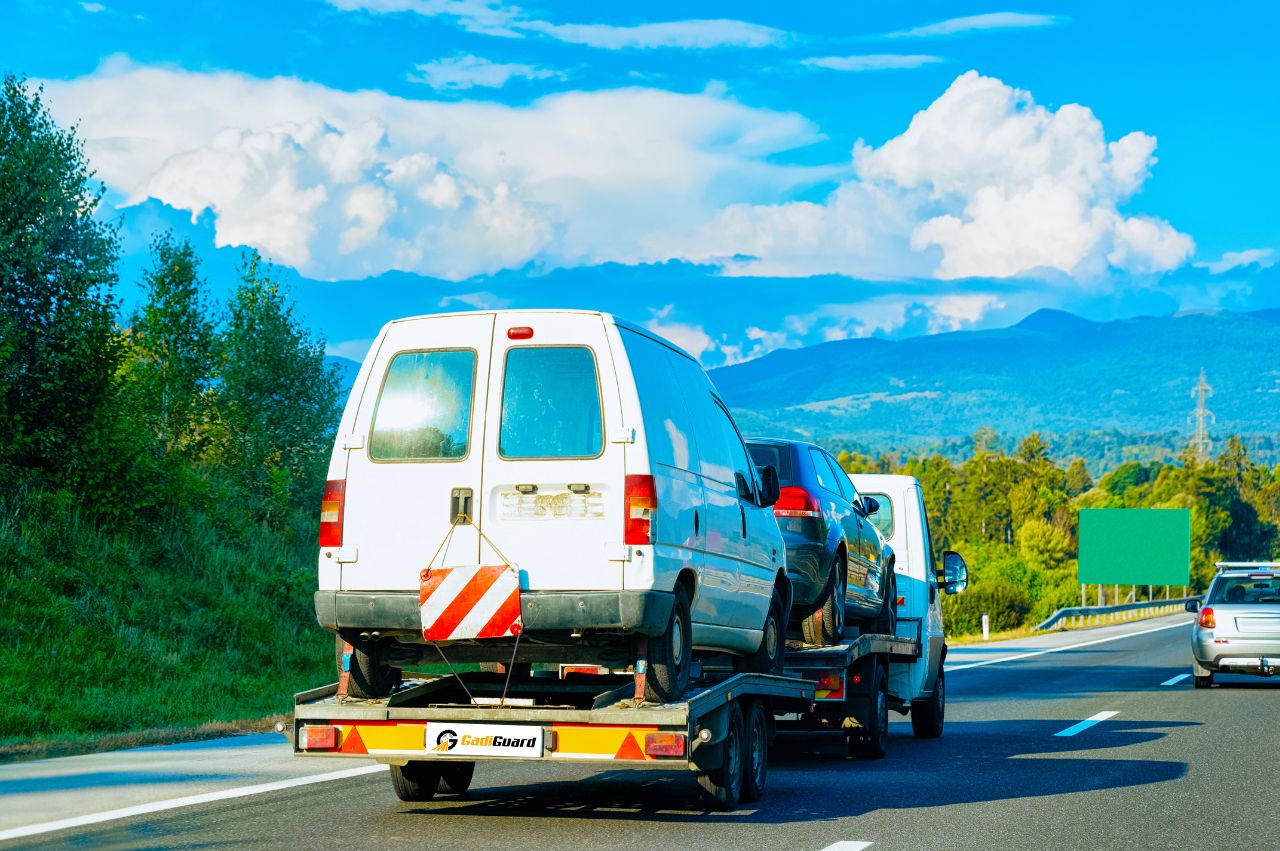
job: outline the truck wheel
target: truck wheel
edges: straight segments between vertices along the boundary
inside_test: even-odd
[[[1210,688],[1213,683],[1214,677],[1212,673],[1205,676],[1194,676],[1194,688],[1201,689]]]
[[[375,644],[370,644],[366,650],[361,646],[353,646],[350,660],[348,686],[348,694],[354,698],[369,699],[385,697],[401,682],[401,671],[386,662]],[[343,640],[339,637],[337,641],[337,652],[339,672],[342,666]]]
[[[887,683],[883,666],[877,663],[873,677],[872,688],[867,698],[869,704],[867,714],[866,726],[853,729],[846,733],[846,742],[849,754],[852,758],[871,760],[881,759],[887,751],[888,717]]]
[[[890,569],[888,581],[885,586],[881,610],[873,622],[873,629],[877,634],[896,635],[897,611],[896,577]]]
[[[744,724],[742,712],[736,701],[728,706],[729,720],[726,735],[721,745],[723,749],[723,759],[720,767],[711,771],[701,772],[697,775],[700,796],[709,809],[726,811],[735,809],[741,798],[744,776]]]
[[[936,738],[942,735],[945,711],[945,692],[943,671],[939,670],[933,695],[927,699],[911,701],[910,714],[913,733],[917,738]]]
[[[449,762],[439,764],[439,778],[437,789],[438,793],[461,795],[467,792],[471,784],[475,768],[475,762]]]
[[[441,781],[440,765],[426,762],[408,762],[405,766],[390,765],[390,774],[393,787],[398,798],[407,802],[423,802],[432,799],[436,793]]]
[[[764,703],[760,701],[752,701],[746,713],[744,751],[744,773],[740,801],[749,803],[758,801],[762,798],[766,784],[770,735],[769,717]]]
[[[782,675],[784,671],[785,653],[785,615],[782,610],[782,599],[779,593],[779,589],[775,586],[762,630],[761,643],[755,652],[746,657],[745,670],[749,672]]]
[[[652,702],[665,703],[678,699],[688,688],[692,663],[692,637],[689,598],[683,585],[677,585],[672,611],[665,633],[661,636],[649,639],[648,669],[645,688],[645,699]]]
[[[845,601],[847,586],[847,569],[844,557],[837,555],[832,567],[831,576],[819,600],[815,602],[809,614],[804,617],[801,624],[804,641],[808,644],[827,646],[839,644],[843,640],[844,630]]]

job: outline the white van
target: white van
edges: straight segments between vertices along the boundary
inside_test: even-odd
[[[350,693],[371,697],[387,693],[399,677],[398,668],[421,662],[595,662],[619,668],[646,661],[649,696],[664,701],[685,691],[695,649],[738,654],[750,669],[780,671],[790,598],[782,539],[771,509],[779,490],[774,470],[756,471],[727,409],[694,358],[641,327],[599,312],[546,310],[454,313],[395,320],[382,328],[358,374],[339,426],[322,509],[316,613],[319,623],[352,645]],[[425,641],[425,571],[465,565],[511,565],[518,580],[519,636]]]
[[[967,586],[967,567],[961,555],[951,551],[942,552],[942,571],[936,562],[921,485],[915,477],[902,475],[850,474],[850,478],[859,493],[878,502],[877,511],[870,518],[894,552],[897,601],[897,635],[920,640],[921,654],[914,662],[890,664],[888,690],[892,707],[901,712],[909,712],[916,737],[931,738],[941,734],[945,709],[945,680],[943,669],[947,650],[942,618],[941,595],[960,593]]]

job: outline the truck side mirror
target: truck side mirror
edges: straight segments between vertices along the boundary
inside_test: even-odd
[[[943,579],[942,586],[945,594],[957,594],[966,589],[968,582],[968,571],[966,563],[959,553],[949,550],[943,552]]]
[[[1193,613],[1198,612],[1200,608],[1201,602],[1198,598],[1197,599],[1189,600],[1185,603],[1185,611]]]
[[[863,509],[865,517],[870,517],[876,514],[879,510],[880,505],[877,499],[869,496],[862,496]]]
[[[776,469],[771,465],[766,465],[759,469],[761,480],[761,507],[772,507],[780,497],[780,482]]]

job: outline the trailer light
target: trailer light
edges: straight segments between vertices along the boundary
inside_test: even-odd
[[[1200,627],[1213,630],[1216,626],[1216,622],[1213,608],[1207,607],[1201,610],[1198,622]]]
[[[319,546],[323,548],[328,547],[341,547],[343,539],[343,519],[345,496],[345,480],[328,480],[325,484],[322,496],[319,529]]]
[[[820,676],[817,683],[818,687],[824,690],[831,691],[840,689],[842,685],[840,673],[836,672],[830,672]]]
[[[681,757],[686,754],[686,735],[682,733],[650,733],[645,736],[645,753],[649,756]]]
[[[698,731],[697,738],[702,742],[709,742],[712,736],[712,731],[708,728],[703,727]]]
[[[338,746],[338,727],[330,725],[316,726],[308,725],[303,727],[300,733],[301,744],[302,750],[332,750]]]
[[[532,328],[527,326],[516,326],[508,329],[507,334],[508,338],[512,340],[524,340],[531,339],[534,333]]]
[[[855,685],[862,683],[862,678],[860,674],[854,674],[851,678],[851,682]]]

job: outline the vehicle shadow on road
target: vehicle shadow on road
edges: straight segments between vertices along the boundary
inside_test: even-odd
[[[1113,720],[1074,737],[1054,737],[1073,722],[1069,720],[1043,721],[949,722],[943,739],[919,740],[905,736],[892,736],[889,755],[880,761],[849,760],[839,734],[781,734],[776,742],[765,800],[732,813],[707,812],[697,799],[693,777],[685,773],[648,774],[637,771],[604,771],[583,780],[477,788],[466,798],[443,798],[405,812],[441,818],[484,815],[523,818],[581,818],[663,822],[783,823],[847,818],[882,809],[923,808],[1094,791],[1166,782],[1186,775],[1187,763],[1144,759],[1072,757],[1071,753],[1140,745],[1163,737],[1167,728],[1195,725],[1184,722]]]

